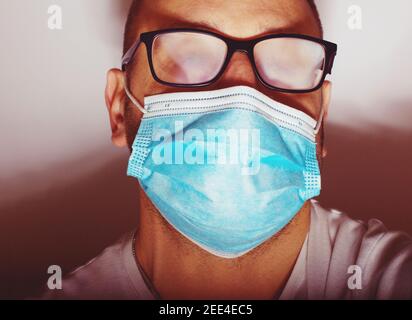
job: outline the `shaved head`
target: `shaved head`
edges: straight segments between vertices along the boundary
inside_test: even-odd
[[[123,53],[125,53],[133,44],[136,40],[137,35],[137,31],[141,22],[139,18],[144,19],[144,17],[140,17],[139,15],[141,8],[145,5],[146,1],[144,0],[133,0],[129,10],[128,17],[126,22],[124,34]],[[311,12],[315,22],[319,30],[320,37],[323,37],[323,29],[318,10],[314,0],[307,0],[306,3]],[[210,6],[215,7],[214,1],[210,1]],[[255,1],[257,6],[259,6],[259,1]],[[153,3],[159,1],[150,1]],[[189,0],[185,5],[190,2]]]

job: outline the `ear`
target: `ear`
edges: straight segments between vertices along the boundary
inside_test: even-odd
[[[123,147],[127,146],[126,130],[125,117],[125,96],[123,78],[123,72],[118,69],[112,69],[107,72],[107,80],[105,92],[105,99],[107,108],[109,113],[110,123],[112,134],[112,140],[113,144],[119,147]]]
[[[324,128],[328,116],[329,106],[331,98],[332,84],[330,81],[325,80],[322,86],[321,91],[321,101],[324,112],[322,127]],[[323,143],[321,152],[322,158],[325,158],[327,154],[327,149],[325,145]]]

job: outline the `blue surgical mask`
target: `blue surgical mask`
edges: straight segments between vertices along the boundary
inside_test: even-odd
[[[303,206],[306,200],[319,195],[321,186],[320,172],[316,155],[316,135],[320,124],[303,112],[275,101],[255,89],[245,86],[236,86],[214,91],[169,93],[146,97],[145,106],[140,108],[144,113],[133,147],[128,166],[128,175],[137,178],[147,195],[163,217],[181,234],[203,249],[219,257],[232,258],[241,256],[255,248],[276,234],[290,222]]]

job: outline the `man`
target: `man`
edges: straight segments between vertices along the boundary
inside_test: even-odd
[[[332,84],[324,78],[332,69],[337,46],[322,39],[322,29],[314,1],[293,0],[195,1],[133,1],[126,26],[123,68],[109,70],[107,78],[106,98],[114,145],[131,149],[128,174],[139,179],[139,222],[136,229],[84,266],[77,269],[63,280],[63,290],[47,292],[43,298],[80,299],[368,299],[412,298],[412,240],[402,233],[388,232],[379,220],[362,223],[334,210],[326,211],[313,198],[319,194],[320,186],[319,164],[326,155],[323,134]],[[237,134],[237,146],[245,147],[240,155],[245,162],[227,164],[209,148],[211,141],[205,134],[216,129]],[[252,146],[251,153],[241,133],[249,135]],[[227,140],[222,146],[234,147]]]

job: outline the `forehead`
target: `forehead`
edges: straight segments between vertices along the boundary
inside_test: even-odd
[[[203,1],[193,0],[184,1],[180,0],[143,0],[140,9],[138,21],[140,32],[164,28],[179,27],[202,27],[214,30],[230,37],[246,39],[267,33],[300,33],[320,37],[320,31],[313,13],[306,0],[235,0],[231,1],[215,0],[207,0]]]

